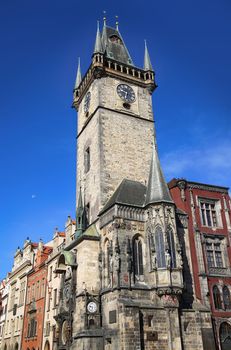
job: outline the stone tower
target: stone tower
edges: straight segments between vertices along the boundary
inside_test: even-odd
[[[152,67],[146,43],[143,70],[134,65],[117,26],[114,28],[108,27],[105,20],[102,32],[97,28],[95,45],[90,67],[82,79],[79,64],[74,92],[73,106],[78,110],[77,159],[77,195],[76,226],[75,234],[66,233],[66,245],[59,258],[56,273],[62,274],[59,307],[56,317],[57,325],[57,348],[61,350],[152,350],[156,349],[169,350],[214,350],[213,344],[206,345],[205,340],[212,339],[212,328],[209,310],[204,307],[194,298],[190,256],[188,245],[187,214],[177,209],[170,195],[159,161],[153,124],[152,100],[151,96],[156,86]]]
[[[96,39],[91,64],[85,76],[81,79],[80,68],[79,64],[75,86],[73,106],[78,110],[77,157],[77,189],[81,183],[84,193],[84,202],[88,207],[90,223],[95,221],[99,212],[121,182],[125,178],[136,180],[146,184],[151,156],[153,128],[152,93],[156,86],[153,71],[146,48],[145,69],[136,68],[134,64],[118,28],[114,29],[104,24],[102,35],[97,27]]]

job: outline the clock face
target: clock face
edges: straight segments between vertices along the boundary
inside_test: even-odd
[[[95,313],[97,310],[97,306],[95,302],[89,302],[87,306],[87,308],[88,312],[93,313]]]
[[[135,93],[133,89],[129,86],[125,84],[121,84],[117,86],[117,92],[120,98],[129,103],[133,103],[135,100]]]
[[[90,104],[91,97],[91,93],[89,91],[86,95],[85,99],[84,100],[84,111],[85,113],[88,112]]]

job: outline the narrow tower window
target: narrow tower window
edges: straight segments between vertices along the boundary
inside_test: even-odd
[[[87,227],[90,223],[90,203],[87,203],[85,208],[86,218],[86,225]]]
[[[173,231],[171,227],[168,227],[167,232],[167,237],[169,249],[169,251],[171,259],[171,268],[175,268],[176,266],[176,254],[175,249],[174,238]]]
[[[87,173],[90,169],[90,147],[89,147],[85,150],[84,159],[84,163],[85,173]]]
[[[162,268],[166,267],[165,250],[164,240],[163,237],[163,233],[162,229],[158,226],[155,231],[155,240],[156,246],[157,262],[158,268]]]
[[[134,240],[133,245],[133,255],[134,267],[134,271],[135,277],[139,277],[139,276],[143,275],[143,257],[142,246],[142,242],[139,236]]]

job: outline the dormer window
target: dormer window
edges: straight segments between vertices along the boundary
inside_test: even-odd
[[[113,43],[122,44],[122,41],[117,35],[113,35],[109,37],[109,40]]]

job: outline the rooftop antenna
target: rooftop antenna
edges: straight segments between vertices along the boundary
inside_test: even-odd
[[[106,11],[105,10],[103,11],[104,17],[103,18],[104,26],[106,26]]]
[[[115,16],[116,20],[116,29],[118,32],[119,28],[119,24],[118,17],[117,15]]]

